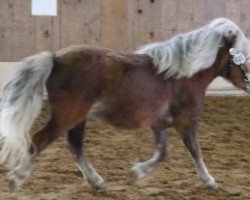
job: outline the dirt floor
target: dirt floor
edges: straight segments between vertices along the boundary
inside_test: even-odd
[[[72,199],[77,200],[97,200],[101,199],[106,200],[148,200],[226,200],[246,200],[250,198],[250,98],[246,97],[214,98],[210,97],[206,99],[205,111],[200,126],[200,139],[205,161],[212,174],[213,174],[220,186],[216,191],[205,188],[197,178],[193,164],[178,135],[174,132],[171,133],[170,144],[170,155],[168,161],[162,163],[150,174],[144,179],[133,185],[127,183],[131,166],[136,159],[146,159],[150,157],[153,151],[152,136],[148,130],[127,131],[114,129],[102,123],[90,120],[87,126],[86,151],[88,157],[102,176],[109,182],[108,189],[96,191],[86,184],[82,179],[81,175],[76,168],[67,149],[67,147],[64,137],[61,138],[40,155],[36,165],[31,176],[21,189],[21,190],[14,194],[8,192],[5,169],[0,166],[0,199],[23,200],[68,200]],[[38,121],[41,125],[46,118],[46,110]]]

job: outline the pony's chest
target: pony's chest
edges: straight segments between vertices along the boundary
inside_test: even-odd
[[[197,121],[199,119],[203,109],[203,98],[198,98],[198,97],[194,95],[193,97],[192,95],[188,97],[190,98],[182,99],[178,98],[180,99],[175,98],[175,101],[172,101],[169,106],[169,114],[166,116],[170,116],[171,121],[173,126],[184,126],[190,123],[190,122]]]

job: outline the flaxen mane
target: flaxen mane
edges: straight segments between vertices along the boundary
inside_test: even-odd
[[[229,38],[235,35],[236,37],[235,47],[245,54],[248,59],[250,57],[249,53],[249,42],[242,31],[235,23],[228,19],[224,18],[218,18],[198,29],[193,31],[175,36],[171,39],[163,42],[159,42],[151,44],[146,45],[139,48],[136,53],[142,54],[146,54],[150,55],[153,59],[154,63],[157,68],[158,73],[165,73],[165,77],[173,77],[177,78],[186,77],[190,77],[197,72],[212,66],[216,58],[217,53],[221,45],[222,38]]]

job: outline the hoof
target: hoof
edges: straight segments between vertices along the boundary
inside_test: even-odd
[[[143,169],[144,168],[138,167],[141,165],[138,165],[134,166],[131,170],[129,179],[128,183],[131,184],[132,184],[139,180],[144,178],[146,175],[148,171]]]
[[[95,188],[99,190],[106,189],[107,188],[107,184],[103,179],[103,182],[97,183],[95,186]]]
[[[138,179],[138,178],[134,171],[132,169],[129,174],[128,183],[130,185],[134,184]]]
[[[142,175],[139,175],[137,171],[131,170],[130,175],[129,173],[128,184],[131,185],[135,184],[138,180],[143,179],[143,177],[146,175],[140,176]]]
[[[130,178],[131,182],[134,182],[145,177],[148,173],[152,171],[152,168],[147,165],[146,162],[136,162],[132,168],[131,169],[131,173]]]
[[[102,177],[98,176],[100,177],[96,177],[91,180],[89,178],[87,181],[92,187],[99,190],[100,189],[105,189],[107,188],[107,184]]]
[[[206,186],[208,189],[217,190],[219,188],[219,184],[218,184],[214,182],[214,183],[209,184],[211,183],[206,184]]]
[[[203,179],[203,181],[205,185],[207,188],[215,190],[218,189],[219,185],[215,182],[215,179],[211,176],[208,177]]]

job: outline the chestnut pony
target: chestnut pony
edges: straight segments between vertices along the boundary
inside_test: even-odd
[[[222,76],[230,81],[236,86],[249,92],[249,84],[245,79],[246,67],[250,53],[248,40],[240,28],[233,22],[224,18],[219,18],[198,29],[184,34],[178,35],[167,41],[146,45],[133,54],[125,54],[106,49],[83,46],[76,46],[65,48],[55,53],[45,52],[27,58],[22,62],[23,68],[19,71],[5,84],[1,108],[1,132],[0,137],[1,141],[0,162],[10,170],[8,177],[10,191],[16,191],[29,176],[36,156],[63,133],[67,134],[69,148],[78,167],[88,182],[95,187],[100,188],[105,187],[105,182],[92,165],[87,161],[83,152],[84,129],[87,115],[93,115],[114,126],[129,129],[136,129],[146,127],[151,127],[155,140],[155,152],[150,160],[135,164],[132,168],[134,180],[144,177],[158,163],[165,158],[169,128],[174,127],[180,134],[194,161],[199,178],[209,187],[216,188],[216,182],[209,172],[203,160],[198,140],[198,121],[202,113],[206,88],[215,77]],[[51,112],[51,117],[45,126],[33,135],[29,133],[34,121],[41,111],[43,99],[43,86],[46,85]],[[238,51],[237,55],[230,54],[232,48]],[[240,60],[236,59],[240,53]]]

